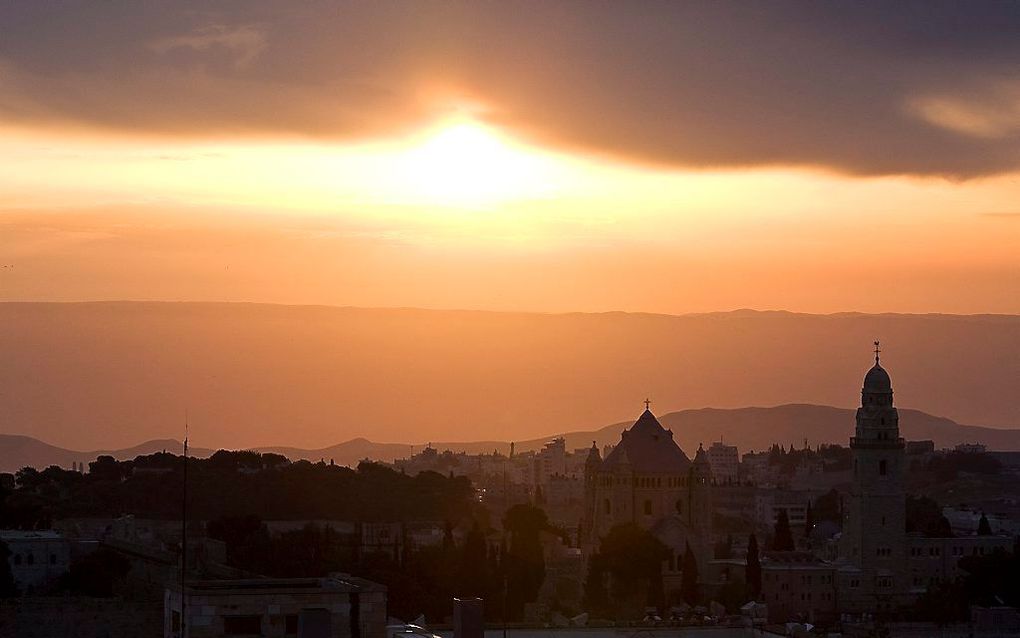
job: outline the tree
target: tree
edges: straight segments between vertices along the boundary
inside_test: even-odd
[[[100,548],[72,563],[68,572],[64,574],[61,581],[64,589],[80,594],[93,597],[112,597],[118,582],[123,580],[130,569],[130,564],[124,556],[108,548]]]
[[[608,609],[609,605],[609,597],[605,582],[605,576],[607,572],[605,561],[601,554],[595,553],[589,558],[588,570],[584,586],[584,604],[588,610],[598,613]]]
[[[542,509],[526,504],[512,506],[506,513],[504,519],[504,528],[510,535],[510,545],[505,559],[508,617],[519,618],[523,615],[524,604],[535,601],[545,577],[544,555],[541,543],[541,532],[549,528],[547,516]]]
[[[488,555],[485,536],[476,520],[466,537],[460,558],[460,572],[457,585],[457,595],[486,598],[488,585]]]
[[[682,567],[681,596],[687,604],[694,605],[699,601],[698,580],[698,571],[697,562],[688,542],[685,548]]]
[[[773,550],[778,551],[793,551],[795,546],[786,509],[780,509],[775,526],[773,542]]]
[[[588,575],[593,587],[597,586],[595,576],[609,575],[610,593],[619,610],[624,599],[641,598],[637,602],[643,605],[661,606],[664,602],[664,594],[662,586],[662,565],[670,556],[669,549],[650,532],[633,523],[615,525],[602,540],[599,549],[599,568],[602,572]]]
[[[814,502],[811,511],[813,521],[830,521],[841,525],[840,506],[840,497],[838,492],[834,489],[830,489],[830,491],[818,497]]]
[[[11,553],[9,548],[4,541],[0,540],[0,599],[14,597],[17,592],[9,560]]]
[[[761,590],[762,575],[758,542],[755,534],[752,533],[749,538],[746,561],[746,580],[752,595],[757,596]]]
[[[992,532],[989,521],[984,513],[982,513],[977,530],[977,534],[980,536],[988,536],[992,535]]]

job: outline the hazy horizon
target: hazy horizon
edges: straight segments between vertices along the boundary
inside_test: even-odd
[[[701,407],[732,408],[800,403],[846,407],[856,406],[864,373],[873,364],[872,341],[880,337],[899,405],[971,425],[1004,428],[1020,427],[1013,389],[1020,357],[1020,316],[817,314],[738,312],[672,316],[634,313],[540,313],[215,303],[95,302],[90,303],[0,303],[0,347],[8,364],[0,369],[2,429],[77,449],[130,446],[154,438],[180,438],[186,408],[196,428],[195,444],[210,447],[283,445],[317,449],[361,436],[377,442],[407,442],[529,439],[565,431],[591,429],[633,418],[647,396],[658,413]],[[59,389],[61,401],[52,401],[52,390]]]

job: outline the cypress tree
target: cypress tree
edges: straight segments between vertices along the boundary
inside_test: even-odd
[[[788,515],[785,509],[780,510],[775,526],[773,545],[773,550],[778,551],[791,551],[795,549],[795,546],[790,526]]]
[[[13,576],[9,561],[11,553],[8,546],[4,541],[0,540],[0,599],[13,597],[17,593]]]
[[[752,533],[749,538],[746,561],[746,572],[745,577],[752,596],[757,596],[761,590],[762,575],[759,552],[758,542],[754,533]]]
[[[984,513],[982,513],[979,523],[977,533],[980,536],[988,536],[992,535],[992,532],[989,521]]]

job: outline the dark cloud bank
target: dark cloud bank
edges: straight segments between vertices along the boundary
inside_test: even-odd
[[[38,2],[5,3],[0,10],[0,117],[8,122],[65,123],[172,135],[300,135],[340,139],[391,134],[434,118],[444,104],[433,99],[437,87],[488,105],[483,116],[541,142],[657,164],[691,167],[729,167],[776,164],[820,166],[856,174],[929,174],[968,178],[1015,169],[1020,165],[1020,3],[790,3],[590,3],[572,2],[315,4],[286,2],[60,3]]]

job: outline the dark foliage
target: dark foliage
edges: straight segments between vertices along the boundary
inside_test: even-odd
[[[811,511],[813,522],[830,521],[838,524],[842,524],[842,515],[840,503],[841,499],[840,495],[835,489],[831,489],[816,499],[811,507]]]
[[[776,551],[791,551],[795,549],[795,545],[790,526],[788,515],[786,509],[780,509],[775,526],[773,540],[772,549]]]
[[[505,559],[507,614],[508,618],[516,620],[522,618],[525,604],[535,601],[545,577],[545,565],[540,533],[549,530],[549,523],[545,511],[532,505],[522,504],[511,507],[504,516],[503,527],[510,537],[510,543]]]
[[[757,596],[761,593],[762,573],[758,541],[755,535],[751,534],[749,538],[746,560],[746,580],[752,596]]]
[[[68,572],[62,578],[60,583],[61,589],[76,594],[94,597],[112,597],[116,592],[117,585],[123,581],[130,568],[128,560],[121,554],[106,548],[102,548],[88,554],[71,564]]]
[[[946,482],[956,479],[961,472],[982,475],[998,475],[1001,470],[1001,462],[989,453],[955,451],[933,456],[928,462],[927,469],[934,473],[938,482]]]
[[[922,497],[907,496],[905,503],[906,529],[907,533],[920,533],[927,537],[934,538],[944,538],[953,536],[949,522],[942,514],[941,507],[933,500],[927,497]]]
[[[977,535],[982,536],[988,536],[992,535],[992,530],[989,522],[986,515],[982,513],[979,523],[977,531]]]
[[[681,596],[685,602],[691,605],[696,605],[700,600],[700,594],[698,584],[698,580],[699,576],[697,562],[693,552],[688,542],[685,549],[682,566]]]
[[[821,460],[824,471],[828,472],[848,470],[851,466],[851,456],[849,448],[838,445],[821,445],[815,450],[806,447],[799,449],[791,445],[789,450],[779,445],[774,445],[769,451],[769,461],[770,465],[778,466],[780,474],[784,476],[792,476],[797,466],[804,463]]]
[[[362,463],[356,469],[304,461],[288,463],[280,455],[221,451],[209,459],[188,459],[189,515],[200,520],[253,515],[264,520],[303,520],[322,519],[367,521],[461,520],[472,513],[472,486],[466,477],[449,478],[429,471],[411,477],[374,463]],[[165,452],[120,462],[106,456],[97,458],[86,475],[53,467],[40,472],[29,467],[17,472],[17,489],[4,499],[0,517],[8,528],[33,529],[48,526],[52,520],[69,517],[114,517],[129,513],[143,518],[172,519],[180,517],[183,459]]]
[[[942,625],[967,619],[969,605],[996,606],[1020,606],[1020,557],[1015,553],[999,551],[989,555],[964,557],[959,562],[966,575],[955,582],[934,584],[919,600],[915,611],[919,619],[934,621]]]
[[[663,605],[662,576],[662,563],[670,557],[669,549],[651,533],[635,524],[629,523],[613,527],[600,544],[599,553],[603,558],[611,578],[612,590],[613,594],[622,594],[637,589],[644,589],[646,593],[646,604],[658,606]]]
[[[11,553],[6,543],[0,540],[0,599],[12,597],[17,594],[14,580],[9,561]]]

